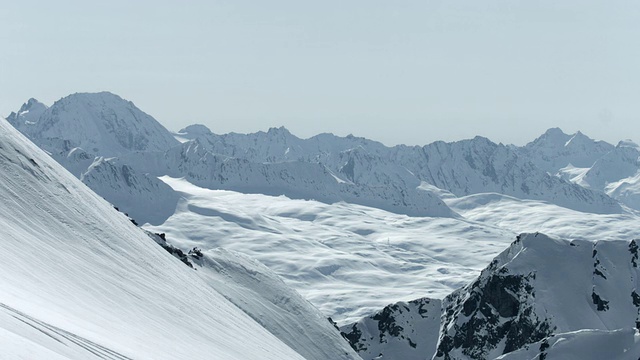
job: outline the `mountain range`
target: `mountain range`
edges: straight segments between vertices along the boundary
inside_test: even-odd
[[[109,92],[71,94],[49,107],[31,98],[2,125],[4,203],[24,204],[16,210],[7,208],[1,219],[10,232],[8,237],[36,250],[39,265],[29,266],[31,253],[16,252],[10,242],[4,243],[16,258],[2,269],[16,278],[1,285],[10,294],[0,300],[5,310],[0,330],[42,350],[36,357],[53,352],[66,358],[84,358],[81,343],[115,358],[176,358],[163,331],[175,327],[175,338],[189,348],[205,342],[194,358],[213,350],[230,358],[273,358],[454,359],[539,359],[575,353],[586,359],[639,358],[637,267],[637,250],[640,171],[638,146],[628,139],[613,145],[553,128],[524,146],[498,144],[482,137],[448,143],[437,142],[422,146],[387,146],[364,138],[323,134],[301,140],[282,127],[251,134],[216,134],[203,125],[191,125],[173,134],[133,104]],[[220,299],[230,317],[243,317],[237,324],[203,322],[194,330],[172,308],[164,316],[160,305],[141,312],[153,325],[134,324],[124,315],[159,297],[172,306],[180,302],[166,289],[198,283],[188,296],[197,299]],[[95,296],[132,270],[152,285],[97,301]],[[50,335],[57,339],[78,339],[68,351],[10,319],[14,318]],[[221,310],[193,301],[188,305],[195,314],[216,318]],[[72,317],[68,293],[79,294],[80,311]],[[252,345],[239,350],[242,330],[253,334]],[[139,336],[139,346],[125,339],[127,332],[146,332],[149,337]],[[118,296],[126,299],[120,311],[106,306]],[[38,278],[50,280],[51,289],[37,293]],[[617,344],[583,352],[586,344]],[[110,325],[96,330],[97,316],[107,319]],[[227,333],[222,340],[212,340],[207,333]],[[122,288],[140,286],[137,277]],[[50,313],[36,310],[43,303]],[[144,260],[130,264],[133,255]]]

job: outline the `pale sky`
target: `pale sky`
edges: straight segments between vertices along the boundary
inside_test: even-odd
[[[497,142],[524,144],[551,127],[560,127],[568,133],[580,130],[592,137],[615,143],[626,137],[640,142],[640,1],[473,1],[347,1],[256,0],[202,1],[0,1],[0,115],[5,117],[32,96],[48,105],[73,92],[111,91],[129,100],[173,131],[192,123],[203,123],[216,132],[253,132],[283,125],[298,136],[308,137],[321,132],[369,137],[389,145],[399,144],[422,145],[437,140],[449,141],[483,135]]]

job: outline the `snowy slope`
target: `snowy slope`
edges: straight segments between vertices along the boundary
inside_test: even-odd
[[[604,359],[627,360],[637,360],[640,356],[640,336],[636,329],[627,328],[616,330],[598,330],[588,329],[554,335],[533,344],[527,345],[522,349],[498,357],[499,360],[537,360],[552,359],[575,360],[600,360]]]
[[[0,210],[1,234],[0,249],[5,256],[0,265],[0,331],[2,335],[0,345],[2,356],[13,358],[48,358],[81,359],[110,357],[120,359],[133,358],[173,359],[184,357],[205,359],[211,357],[247,359],[294,359],[302,357],[240,309],[227,300],[196,271],[185,266],[158,246],[128,220],[24,138],[4,121],[0,121]],[[315,321],[301,313],[300,323]],[[322,338],[308,341],[322,343]]]
[[[484,225],[488,227],[495,227],[513,232],[514,237],[518,232],[542,232],[549,235],[569,240],[580,239],[593,241],[600,240],[607,240],[628,239],[637,237],[640,232],[638,213],[629,210],[619,214],[595,214],[581,212],[538,201],[520,199],[500,194],[488,193],[471,195],[465,197],[445,199],[446,203],[467,219]]]
[[[181,196],[174,214],[161,225],[147,227],[156,232],[164,232],[183,250],[196,246],[206,250],[222,247],[244,253],[259,260],[282,277],[323,312],[342,326],[374,313],[391,303],[426,297],[440,299],[472,280],[521,231],[544,231],[561,238],[590,240],[635,238],[640,232],[640,222],[636,214],[588,214],[537,201],[519,199],[496,194],[483,194],[445,200],[466,218],[410,217],[373,208],[344,203],[330,205],[319,202],[200,188],[183,179],[161,177]]]
[[[201,256],[192,253],[191,260],[198,272],[208,284],[216,289],[234,304],[244,311],[256,321],[308,360],[343,359],[354,359],[358,357],[331,322],[305,299],[287,285],[274,273],[262,264],[242,254],[218,248],[203,252]]]
[[[637,241],[602,241],[560,240],[536,233],[520,235],[509,248],[496,257],[475,281],[444,299],[441,332],[435,359],[490,359],[519,349],[528,344],[538,342],[551,335],[587,329],[615,330],[625,328],[635,328],[640,320],[640,297],[638,288],[640,284],[639,253]]]

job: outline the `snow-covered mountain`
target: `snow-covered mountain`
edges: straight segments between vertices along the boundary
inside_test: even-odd
[[[31,99],[18,113],[10,114],[11,122],[74,174],[82,178],[92,157],[119,157],[118,167],[127,166],[142,175],[185,177],[203,187],[317,200],[330,203],[344,201],[383,209],[413,216],[457,216],[438,198],[444,194],[463,196],[479,193],[495,192],[526,199],[542,200],[580,211],[598,213],[616,213],[621,211],[620,205],[599,189],[588,189],[547,173],[546,168],[558,166],[568,159],[580,165],[608,150],[606,143],[592,141],[580,133],[570,137],[557,129],[549,131],[539,139],[521,149],[494,143],[482,137],[451,143],[438,142],[421,147],[396,146],[389,148],[378,142],[352,136],[340,137],[329,134],[321,134],[308,139],[300,139],[282,127],[252,134],[236,134],[216,135],[203,125],[192,125],[175,134],[181,145],[157,122],[130,103],[110,93],[74,94],[60,100],[49,109]],[[120,200],[113,197],[115,185],[93,180],[92,189],[114,203]],[[118,206],[144,221],[158,223],[165,219],[161,216],[148,216],[125,202]],[[150,188],[136,188],[127,191],[132,194],[141,194],[140,199],[156,197]],[[171,212],[172,201],[158,213]],[[103,180],[118,179],[114,173]],[[548,154],[563,153],[550,160]]]
[[[422,298],[415,300],[388,305],[374,314],[366,317],[353,324],[346,325],[341,328],[343,334],[362,358],[366,360],[378,358],[392,360],[412,360],[431,359],[435,353],[440,325],[441,301],[436,299]]]
[[[520,235],[510,247],[493,260],[475,281],[444,299],[443,304],[441,330],[435,359],[490,359],[521,349],[529,344],[543,341],[546,345],[537,348],[541,353],[554,342],[553,335],[591,329],[610,331],[622,329],[628,334],[640,325],[640,269],[638,265],[639,248],[637,241],[565,241],[537,233]],[[633,341],[626,341],[628,347],[636,357],[640,356],[640,347]],[[582,342],[577,340],[573,346],[578,346]],[[620,349],[610,348],[612,354]]]
[[[636,360],[640,355],[640,334],[632,328],[613,330],[601,330],[587,329],[553,335],[536,343],[525,345],[522,349],[500,356],[496,360],[537,360],[552,359],[575,360],[600,360],[604,359],[627,360]]]
[[[619,205],[603,193],[586,189],[551,175],[531,161],[517,149],[492,142],[482,137],[450,143],[437,142],[421,147],[396,146],[389,148],[377,142],[352,136],[338,137],[331,134],[321,134],[308,139],[297,138],[284,128],[273,128],[268,131],[245,135],[237,134],[216,135],[200,124],[182,129],[177,135],[184,139],[198,140],[200,144],[215,153],[256,162],[268,162],[299,161],[322,164],[345,180],[364,185],[385,186],[396,183],[409,190],[426,183],[459,196],[488,192],[496,192],[521,198],[547,201],[576,210],[599,213],[613,213],[621,211]],[[579,139],[575,139],[569,148],[576,154],[582,155]],[[598,143],[596,149],[607,147]],[[552,147],[551,152],[558,150]]]
[[[184,177],[192,183],[204,188],[232,190],[247,193],[257,193],[275,196],[284,195],[293,199],[312,199],[327,203],[346,202],[380,208],[388,211],[415,216],[434,216],[451,217],[456,216],[437,195],[428,189],[418,188],[419,182],[409,186],[398,182],[388,181],[384,184],[365,184],[351,181],[320,163],[299,161],[276,162],[272,163],[254,162],[244,159],[215,154],[202,145],[201,141],[196,139],[170,149],[163,153],[134,153],[119,159],[122,164],[129,164],[140,171],[158,176]]]
[[[580,132],[571,135],[564,133],[560,128],[551,128],[538,138],[522,147],[519,151],[538,167],[552,174],[557,173],[560,169],[570,165],[579,168],[589,168],[600,158],[613,150],[614,146],[606,142],[593,140]]]
[[[342,327],[343,334],[364,359],[446,359],[450,360],[491,359],[634,359],[640,358],[640,277],[640,248],[637,241],[606,241],[562,240],[537,233],[519,235],[515,241],[492,261],[475,280],[448,296],[442,301],[424,298],[390,305],[356,322]]]
[[[369,139],[322,134],[302,140],[281,127],[251,134],[216,135],[203,125],[192,125],[173,135],[130,103],[110,93],[69,95],[49,108],[32,99],[6,119],[94,191],[152,231],[167,236],[151,235],[162,248],[145,238],[125,218],[97,197],[78,208],[59,200],[51,204],[70,209],[71,215],[56,215],[63,229],[46,230],[41,219],[35,227],[61,241],[60,233],[73,239],[105,238],[106,247],[95,250],[83,239],[79,252],[67,247],[59,258],[90,273],[83,259],[99,263],[104,274],[96,283],[115,281],[103,257],[126,264],[122,270],[144,273],[145,263],[130,265],[108,246],[129,247],[125,257],[155,249],[154,262],[180,264],[180,274],[173,280],[205,287],[245,322],[227,333],[247,327],[284,358],[358,358],[326,317],[333,317],[358,353],[367,359],[477,358],[542,358],[559,354],[581,344],[614,341],[634,351],[638,310],[634,300],[636,269],[624,256],[635,243],[619,240],[639,237],[638,214],[625,206],[640,209],[639,150],[633,142],[625,141],[615,146],[553,128],[525,147],[497,144],[481,137],[449,143],[437,142],[424,146],[387,146]],[[41,323],[118,354],[150,354],[116,337],[109,345],[100,341],[117,328],[96,330],[88,319],[78,325],[57,319],[66,317],[64,301],[44,291],[57,305],[58,315],[51,317],[8,303],[0,313],[0,331],[32,341],[59,353],[60,349],[16,325],[13,315],[33,324]],[[41,174],[36,165],[51,162],[41,155],[5,159],[40,180],[58,182],[82,195],[90,192],[53,164]],[[200,324],[189,347],[202,339],[218,350],[235,348],[235,340],[213,341],[204,329],[223,329],[210,322],[199,323],[191,316],[187,322]],[[148,292],[161,292],[161,299],[176,300],[165,293],[173,281],[165,284],[145,286],[125,299],[136,309],[135,299],[148,299]],[[474,280],[475,275],[519,232],[544,232],[554,237],[523,235]],[[124,325],[128,318],[98,302],[97,309]],[[51,189],[41,186],[26,203],[46,202]],[[113,214],[103,218],[78,216],[98,208]],[[100,235],[75,229],[78,224],[101,229]],[[215,310],[195,302],[194,308],[211,317]],[[15,237],[25,237],[11,221],[4,221]],[[149,278],[171,276],[174,268],[168,267]],[[47,271],[89,280],[47,265]],[[58,214],[47,207],[34,210],[24,206],[22,215],[43,210]],[[148,335],[174,325],[167,319]],[[122,235],[112,227],[124,226],[135,233]],[[41,250],[44,245],[29,237],[28,245]],[[10,142],[0,143],[26,154],[19,145]],[[193,332],[180,322],[177,334]],[[154,306],[139,316],[156,317]],[[201,300],[205,296],[191,289],[191,296]],[[557,304],[577,303],[571,310]],[[69,196],[57,189],[54,198]],[[601,353],[617,357],[616,349]],[[7,188],[20,187],[16,179]],[[572,285],[560,290],[568,280]]]
[[[171,359],[181,358],[208,359],[212,356],[231,359],[358,359],[333,327],[310,305],[260,264],[224,251],[194,252],[202,263],[197,270],[186,266],[160,247],[142,231],[4,121],[0,121],[0,249],[4,255],[0,267],[0,357],[15,359],[123,359],[138,358]],[[264,293],[264,284],[269,284],[272,293]],[[233,279],[235,284],[225,285],[223,279]]]
[[[17,112],[13,112],[6,118],[11,124],[22,132],[26,132],[28,127],[33,126],[40,118],[42,114],[46,111],[48,107],[44,104],[33,98],[30,98],[27,102],[23,104]]]
[[[99,93],[76,93],[58,100],[50,108],[43,108],[43,105],[33,99],[28,101],[17,114],[14,113],[7,118],[13,124],[18,124],[18,129],[39,146],[52,154],[58,154],[65,150],[64,155],[73,148],[81,148],[88,153],[98,156],[112,157],[135,151],[161,151],[177,144],[177,140],[157,121],[136,107],[133,103],[108,92]]]

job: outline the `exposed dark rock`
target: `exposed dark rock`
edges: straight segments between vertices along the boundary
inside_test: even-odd
[[[605,311],[609,310],[608,301],[604,300],[594,291],[592,293],[592,299],[593,303],[597,306],[597,310],[600,311]]]
[[[640,295],[634,290],[631,295],[633,302],[634,306],[639,307],[640,307]]]
[[[373,319],[378,321],[378,329],[380,332],[380,342],[385,342],[384,337],[386,333],[390,335],[395,337],[399,336],[403,328],[396,323],[393,313],[399,311],[399,305],[397,304],[386,306],[381,312],[379,312],[373,316]]]
[[[472,359],[485,359],[489,351],[493,350],[504,341],[504,353],[516,350],[526,344],[536,342],[550,335],[553,330],[546,319],[540,319],[534,314],[532,302],[527,299],[534,299],[534,288],[530,283],[535,277],[534,272],[527,275],[514,275],[508,274],[508,268],[494,269],[490,267],[488,276],[480,278],[468,287],[454,293],[445,300],[449,305],[443,313],[442,329],[452,329],[441,333],[440,341],[435,358],[451,359],[449,354],[455,349],[461,349],[462,353]],[[461,302],[460,297],[466,297],[461,305],[455,306]],[[458,322],[461,317],[466,318],[464,322]]]
[[[188,255],[189,255],[199,260],[200,259],[203,257],[202,250],[197,247],[192,248],[194,249],[189,250]]]
[[[341,334],[349,343],[354,350],[358,352],[366,351],[367,349],[363,342],[361,342],[362,333],[355,324],[354,324],[348,333],[341,332]]]
[[[634,267],[638,267],[637,260],[638,262],[639,252],[639,247],[636,241],[637,240],[632,240],[629,245],[629,250],[632,255],[631,262]]]

